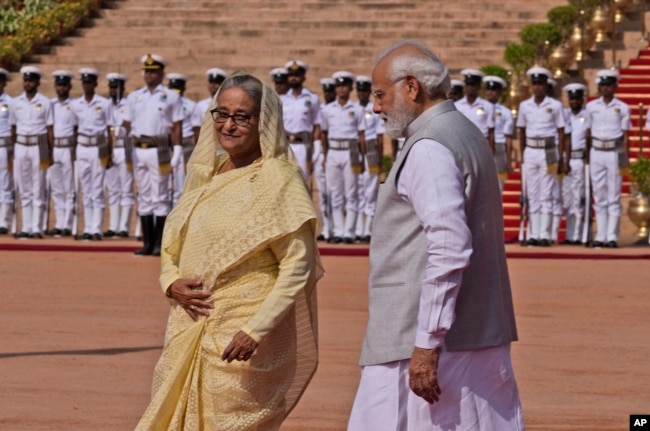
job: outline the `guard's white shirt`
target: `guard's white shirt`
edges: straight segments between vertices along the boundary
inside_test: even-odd
[[[564,113],[562,104],[558,101],[549,97],[545,97],[539,105],[535,103],[534,96],[520,103],[517,120],[517,128],[526,128],[526,136],[530,138],[538,138],[556,136],[558,132],[557,129],[565,127]]]
[[[293,96],[291,88],[286,94],[281,96],[283,111],[283,118],[285,130],[290,133],[297,133],[306,131],[311,132],[314,126],[319,124],[319,118],[320,102],[318,96],[303,87],[301,93],[297,96]]]
[[[53,112],[50,100],[40,93],[37,92],[30,101],[24,93],[13,99],[12,108],[10,111],[10,124],[16,126],[16,131],[17,135],[24,135],[28,136],[45,134],[47,131],[47,126],[52,126],[54,122],[53,117]]]
[[[126,128],[122,125],[131,117],[129,105],[126,98],[123,98],[116,104],[111,100],[112,105],[113,119],[112,123],[114,127],[113,133],[114,137],[124,139],[127,135]]]
[[[0,137],[9,137],[11,134],[10,113],[12,98],[5,93],[0,94]]]
[[[455,102],[456,109],[462,113],[479,128],[486,138],[488,135],[488,129],[495,128],[494,117],[494,105],[480,97],[477,97],[474,103],[469,103],[466,96]]]
[[[195,116],[193,120],[193,127],[201,127],[202,125],[205,114],[208,110],[211,102],[212,102],[212,97],[210,97],[197,102],[195,109]]]
[[[364,134],[366,140],[376,139],[378,135],[385,134],[385,125],[384,121],[381,116],[373,112],[373,102],[369,101],[367,105],[363,107],[365,116],[366,128]]]
[[[78,133],[87,136],[94,136],[105,133],[107,128],[113,123],[113,114],[112,101],[102,96],[95,94],[89,103],[83,95],[73,101],[72,106],[75,113],[78,118]]]
[[[609,104],[605,103],[602,97],[586,104],[586,128],[591,130],[591,137],[606,140],[615,139],[621,137],[624,131],[630,130],[630,113],[629,106],[625,103],[614,97]]]
[[[507,136],[513,136],[514,120],[511,110],[499,103],[494,104],[494,116],[495,142],[505,144]]]
[[[365,114],[364,110],[358,103],[348,100],[343,106],[337,101],[326,105],[322,110],[322,118],[321,129],[328,132],[328,139],[351,140],[355,140],[359,139],[359,131],[365,131],[366,127]]]
[[[568,119],[568,123],[571,127],[571,150],[578,150],[586,148],[586,139],[585,135],[586,131],[586,112],[584,108],[580,111],[577,115],[572,113],[571,109],[567,108],[565,111]]]
[[[158,136],[171,134],[173,123],[183,120],[183,115],[182,102],[179,94],[159,84],[152,92],[145,86],[129,94],[127,98],[131,117],[129,120],[132,125],[132,136]]]
[[[51,99],[54,118],[53,134],[55,138],[63,138],[72,136],[74,133],[74,129],[78,124],[78,119],[72,107],[73,99],[69,98],[62,102],[58,100],[58,98]]]
[[[197,103],[186,97],[182,96],[181,98],[182,102],[183,115],[182,132],[182,138],[192,137],[194,136],[194,132],[193,128],[196,121],[195,117],[196,115],[196,109]]]

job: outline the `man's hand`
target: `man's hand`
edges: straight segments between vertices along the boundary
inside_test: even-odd
[[[415,347],[410,361],[409,374],[409,385],[412,391],[418,396],[424,399],[431,404],[438,402],[441,391],[438,382],[437,371],[440,353],[440,348],[434,349],[426,349]]]

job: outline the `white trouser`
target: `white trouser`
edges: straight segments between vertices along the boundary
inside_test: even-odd
[[[495,347],[472,351],[450,352],[442,351],[437,372],[441,394],[438,402],[430,404],[413,393],[409,386],[409,359],[363,367],[361,379],[348,424],[348,431],[375,431],[380,430],[403,431],[478,431],[482,430],[499,431],[524,431],[523,416],[516,382],[510,359],[510,345],[504,345]]]
[[[617,225],[621,215],[621,194],[622,180],[619,173],[618,160],[618,156],[616,151],[600,151],[592,148],[590,152],[590,172],[594,203],[594,207],[597,223],[596,241],[618,241],[618,229]],[[608,221],[611,217],[612,221]]]
[[[104,180],[106,169],[101,163],[99,156],[99,150],[97,146],[86,146],[78,144],[76,151],[76,160],[75,165],[82,194],[82,199],[84,210],[84,232],[92,234],[101,234],[102,230],[103,210],[105,205],[104,186]]]
[[[337,237],[342,237],[354,239],[355,235],[354,230],[356,222],[356,216],[358,209],[358,184],[357,175],[351,170],[350,155],[349,150],[334,150],[330,149],[327,154],[326,167],[326,178],[333,216],[333,235]],[[344,208],[347,215],[344,224],[340,223],[343,219]]]
[[[580,240],[581,236],[581,223],[583,215],[584,179],[584,163],[582,159],[570,159],[571,172],[564,177],[562,184],[562,199],[564,212],[567,218],[567,239],[574,241]],[[574,221],[569,222],[570,219]]]
[[[166,216],[170,210],[169,179],[169,174],[161,174],[159,168],[157,148],[147,148],[149,149],[136,148],[134,151],[134,162],[135,170],[134,174],[138,189],[137,201],[138,205],[138,214],[141,216],[151,215],[160,216]]]
[[[527,147],[524,152],[524,168],[526,172],[526,185],[530,213],[541,213],[552,214],[553,208],[553,196],[552,192],[555,175],[547,173],[547,167],[545,149],[540,149]]]
[[[63,230],[72,228],[72,222],[74,211],[74,176],[72,156],[72,148],[65,148],[55,147],[53,150],[53,164],[48,170],[49,179],[52,200],[56,219],[55,228]]]
[[[314,178],[318,192],[318,203],[320,212],[321,230],[321,234],[327,240],[331,235],[330,228],[330,217],[329,200],[327,188],[327,184],[325,170],[323,166],[324,156],[322,152],[322,145],[320,140],[316,140],[314,144],[313,162]]]
[[[369,174],[367,160],[365,158],[365,170],[362,174],[358,175],[358,186],[359,206],[356,227],[356,235],[360,237],[371,236],[371,222],[375,214],[379,183],[379,176],[376,174]]]
[[[297,162],[302,171],[305,178],[309,187],[310,184],[309,180],[310,178],[310,173],[307,164],[307,149],[304,144],[300,144],[290,143],[291,150],[292,150],[297,160]]]
[[[0,147],[0,227],[9,228],[11,224],[11,220],[13,200],[12,192],[13,186],[13,182],[11,173],[8,169],[8,153],[6,147]]]
[[[177,167],[173,167],[173,184],[170,184],[170,187],[173,187],[173,205],[177,204],[182,194],[186,176],[185,169],[185,165],[182,160]]]
[[[108,205],[133,206],[135,202],[133,188],[133,173],[127,169],[125,154],[125,149],[122,147],[113,149],[113,166],[106,170],[105,179],[105,183]]]
[[[22,221],[22,228],[18,231],[29,233],[41,233],[41,216],[44,209],[45,199],[46,170],[40,168],[40,158],[38,145],[27,146],[17,143],[14,150],[14,180],[18,190],[20,198],[20,203],[23,210]]]

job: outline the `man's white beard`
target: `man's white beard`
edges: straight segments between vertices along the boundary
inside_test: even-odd
[[[393,139],[397,139],[405,136],[405,131],[408,126],[417,116],[415,109],[409,109],[405,106],[403,94],[397,91],[396,94],[394,104],[391,114],[386,114],[386,119],[385,128],[387,135]]]

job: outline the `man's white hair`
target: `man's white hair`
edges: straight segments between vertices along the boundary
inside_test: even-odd
[[[395,43],[380,52],[375,61],[375,66],[382,60],[397,49],[406,46],[411,46],[421,51],[421,55],[415,55],[411,53],[399,54],[392,58],[389,67],[389,80],[395,81],[409,75],[414,76],[424,89],[428,96],[433,99],[438,98],[446,98],[451,86],[451,81],[447,68],[437,56],[424,44],[416,40],[403,40]]]

